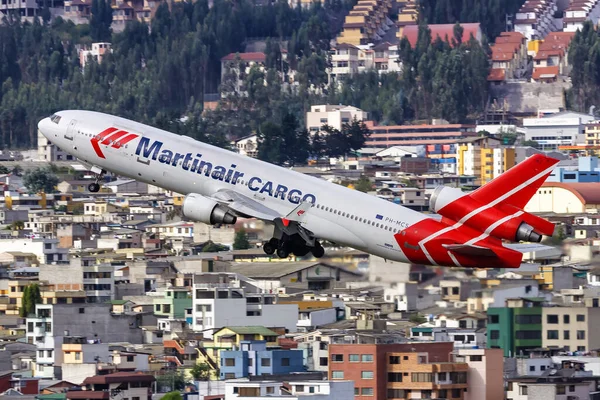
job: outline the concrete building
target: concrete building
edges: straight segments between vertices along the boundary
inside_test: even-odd
[[[110,265],[90,265],[83,267],[83,288],[86,293],[86,298],[88,303],[105,303],[115,299],[115,286],[114,267]]]
[[[597,183],[600,182],[600,166],[598,161],[598,157],[592,156],[594,157],[579,157],[577,160],[577,166],[569,167],[564,167],[559,163],[546,180],[546,182],[583,183],[588,182],[593,182]]]
[[[257,158],[258,154],[258,143],[257,134],[246,136],[238,139],[233,142],[235,148],[239,154],[254,158]]]
[[[488,316],[487,331],[487,347],[503,349],[505,357],[512,357],[525,355],[528,351],[542,346],[542,307],[545,302],[544,298],[517,298],[515,299],[507,299],[505,307],[490,307],[487,312]]]
[[[353,381],[289,381],[284,388],[283,382],[270,380],[260,381],[250,381],[245,379],[226,380],[224,400],[233,400],[241,398],[248,400],[268,399],[273,400],[291,400],[308,399],[331,400],[353,400],[355,391]]]
[[[525,207],[525,211],[529,212],[538,213],[551,212],[561,214],[595,213],[600,205],[600,183],[569,183],[549,182],[542,185],[533,196]]]
[[[192,327],[196,331],[202,331],[205,338],[211,338],[214,330],[229,326],[262,326],[272,328],[284,328],[290,332],[295,332],[298,319],[298,306],[294,304],[277,304],[277,295],[253,292],[245,287],[234,286],[229,283],[205,282],[206,283],[195,282],[193,289],[193,303],[192,307],[193,321]]]
[[[343,125],[352,123],[355,118],[358,121],[363,121],[368,118],[368,114],[360,109],[351,106],[335,105],[312,105],[310,111],[306,113],[306,126],[310,133],[320,132],[322,125],[328,125],[338,130],[342,130]]]
[[[544,307],[542,310],[542,346],[546,348],[563,348],[568,351],[586,352],[600,347],[600,336],[596,335],[595,329],[600,322],[600,308],[586,307]]]
[[[154,309],[154,313],[158,318],[179,319],[185,318],[186,310],[192,308],[192,297],[189,288],[181,288],[171,287],[164,291],[164,297],[153,298]]]
[[[544,39],[548,33],[555,31],[560,31],[562,28],[562,23],[559,18],[554,18],[557,11],[556,0],[527,0],[521,7],[514,17],[514,30],[524,35],[528,41],[535,40]]]
[[[458,349],[455,354],[455,362],[468,362],[468,370],[467,375],[468,389],[464,395],[465,400],[504,400],[504,382],[503,359],[503,353],[501,349]]]
[[[576,32],[583,29],[583,26],[586,21],[591,21],[594,26],[598,24],[600,17],[600,2],[593,0],[588,0],[586,1],[572,1],[569,7],[564,12],[564,16],[563,20],[564,26],[563,30],[566,32]]]
[[[152,386],[156,379],[153,375],[131,372],[119,372],[106,375],[98,375],[86,378],[83,383],[84,390],[71,390],[66,392],[66,399],[71,400],[84,400],[103,399],[113,392],[123,399],[129,399],[150,400],[152,397]]]
[[[40,264],[63,264],[68,263],[68,249],[58,247],[59,239],[47,239],[43,238],[35,239],[30,239],[24,238],[22,239],[0,239],[0,253],[17,251],[19,252],[35,254]]]
[[[346,16],[342,31],[337,38],[337,43],[345,43],[357,46],[376,42],[381,40],[385,33],[393,24],[388,15],[392,7],[392,2],[389,0],[379,0],[375,1],[363,0],[359,0],[350,12]]]
[[[515,32],[502,32],[495,40],[495,44],[491,47],[492,51],[491,59],[493,64],[487,80],[493,82],[502,82],[508,79],[522,78],[527,71],[528,54],[527,53],[527,40],[521,33]]]
[[[106,43],[100,42],[98,43],[92,43],[91,48],[86,50],[82,49],[79,53],[80,63],[81,67],[84,68],[89,57],[90,57],[99,63],[101,63],[106,53],[112,52],[111,43]]]
[[[65,336],[71,337],[76,336],[84,337],[103,342],[119,342],[142,343],[142,331],[138,327],[144,324],[143,314],[131,315],[114,315],[110,313],[111,304],[63,304],[45,305],[37,304],[35,316],[26,318],[27,329],[26,334],[27,342],[36,345],[38,352],[36,364],[35,376],[50,378],[60,378],[60,367],[63,361],[63,355],[60,350]]]
[[[529,140],[537,142],[541,150],[557,150],[559,146],[581,144],[585,143],[586,138],[585,131],[586,124],[593,122],[595,118],[591,115],[572,112],[562,112],[538,118],[524,118],[523,125],[526,129],[525,140]]]
[[[109,346],[105,343],[99,343],[92,340],[88,341],[86,337],[77,337],[67,336],[63,338],[62,348],[55,351],[62,351],[61,379],[76,384],[81,384],[86,378],[97,374],[99,363],[108,363],[110,360]]]
[[[497,177],[509,169],[516,165],[514,149],[502,146],[501,140],[487,137],[475,137],[473,138],[463,139],[458,142],[457,157],[457,173],[460,175],[476,176],[475,185],[482,185]]]
[[[37,140],[38,146],[38,157],[39,161],[51,162],[60,161],[71,161],[75,158],[70,154],[66,153],[50,141],[38,130],[38,136]]]
[[[299,350],[267,349],[265,341],[241,341],[239,349],[225,351],[221,351],[220,356],[220,379],[227,379],[242,378],[250,376],[273,375],[287,374],[297,372],[301,372],[305,370],[303,362],[303,352]]]
[[[428,125],[414,125],[382,126],[376,125],[371,121],[366,121],[365,123],[371,132],[365,143],[365,147],[384,148],[400,145],[401,146],[412,146],[425,145],[425,156],[432,158],[443,158],[456,157],[456,146],[459,140],[469,137],[477,136],[475,129],[475,125],[470,125],[439,123]]]
[[[466,377],[467,367],[465,363],[457,367],[460,371],[453,370],[455,364],[449,363],[453,349],[453,343],[427,343],[410,342],[393,344],[329,344],[329,378],[333,380],[353,380],[355,384],[355,399],[359,400],[391,398],[412,398],[412,395],[408,396],[405,390],[421,394],[421,390],[435,398],[429,391],[433,391],[434,382],[440,382],[440,378],[447,378],[442,380],[445,384],[449,382],[449,374],[443,377],[431,375],[434,367],[427,362],[440,363],[445,363],[451,368],[446,372],[460,372],[463,383],[457,383],[461,389],[456,398],[463,398],[463,389],[467,386]],[[408,374],[408,384],[404,382],[404,373]],[[412,376],[413,372],[418,374],[423,372],[423,376]],[[425,366],[418,365],[421,360],[425,360]],[[444,393],[435,393],[440,397],[447,397],[450,392],[445,396],[440,396]],[[400,368],[411,368],[400,372]],[[405,364],[409,360],[409,364]]]

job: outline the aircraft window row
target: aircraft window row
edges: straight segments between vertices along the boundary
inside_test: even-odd
[[[396,233],[400,232],[400,229],[395,228],[370,220],[366,218],[359,217],[355,215],[337,210],[332,208],[317,204],[318,205],[313,205],[320,209],[324,210],[326,212],[331,212],[342,217],[347,218],[379,228],[392,232]]]
[[[52,122],[56,124],[60,124],[59,123],[61,119],[61,116],[55,114],[50,117],[51,121]]]

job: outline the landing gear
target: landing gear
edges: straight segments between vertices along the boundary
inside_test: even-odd
[[[100,190],[100,186],[99,184],[94,182],[95,183],[90,183],[88,186],[88,190],[93,193],[95,193],[99,191]]]
[[[301,258],[310,252],[316,258],[321,258],[324,254],[324,250],[318,241],[315,241],[315,246],[310,246],[300,237],[296,235],[292,237],[287,237],[281,240],[273,238],[263,245],[264,252],[268,255],[276,254],[280,258],[287,258],[291,253]]]
[[[277,249],[279,240],[272,238],[271,240],[263,245],[263,249],[264,251],[267,255],[271,255],[274,254]]]
[[[106,171],[97,167],[92,167],[91,170],[95,175],[95,179],[94,183],[90,183],[88,186],[88,190],[93,193],[99,192],[100,188],[100,182],[104,179],[104,175]]]

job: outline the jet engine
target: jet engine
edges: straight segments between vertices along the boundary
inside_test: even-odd
[[[235,224],[237,217],[228,208],[221,205],[216,201],[195,193],[191,193],[185,197],[182,209],[184,216],[193,220],[212,225],[215,224]]]
[[[497,201],[485,204],[476,200],[471,196],[463,192],[459,189],[440,186],[436,188],[430,199],[430,209],[448,219],[447,223],[459,223],[498,238],[516,242],[521,241],[540,242],[543,234],[552,235],[554,229],[553,224],[539,217],[528,213],[517,207]]]

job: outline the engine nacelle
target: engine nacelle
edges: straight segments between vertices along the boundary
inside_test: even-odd
[[[535,231],[534,226],[541,228],[542,234],[547,231],[546,227],[547,221],[509,205],[500,204],[493,206],[488,206],[479,202],[459,189],[440,186],[436,188],[430,199],[430,209],[435,212],[453,221],[462,223],[481,232],[485,232],[498,238],[513,241],[519,241],[540,242],[542,238],[541,234]]]
[[[184,200],[182,210],[184,216],[193,220],[211,225],[218,224],[235,224],[237,217],[228,208],[221,205],[216,201],[198,194],[193,193],[186,196]]]

